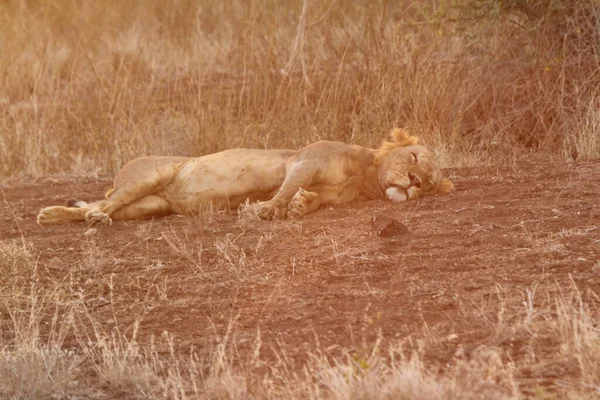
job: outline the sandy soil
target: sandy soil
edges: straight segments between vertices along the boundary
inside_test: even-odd
[[[142,344],[166,331],[173,334],[178,349],[205,349],[226,332],[230,322],[241,350],[250,348],[260,328],[263,358],[272,356],[272,350],[285,346],[286,355],[300,363],[316,345],[329,350],[367,347],[380,331],[385,339],[417,339],[435,335],[459,337],[430,348],[425,357],[440,368],[455,354],[458,345],[469,348],[485,342],[503,348],[505,356],[517,359],[525,355],[527,343],[518,337],[497,334],[498,309],[522,309],[527,289],[549,293],[574,282],[580,290],[600,293],[600,162],[565,165],[546,163],[496,167],[455,169],[446,171],[458,189],[452,194],[394,205],[380,200],[322,209],[300,221],[241,221],[235,212],[210,212],[198,217],[173,216],[151,221],[115,222],[112,227],[98,226],[88,229],[84,223],[40,228],[34,220],[41,206],[63,204],[70,196],[89,201],[99,198],[110,185],[110,179],[62,178],[15,182],[4,186],[5,201],[0,209],[0,240],[26,238],[38,254],[39,273],[49,282],[70,280],[69,287],[86,302],[93,317],[105,322],[106,330],[118,325],[125,333],[135,320],[141,320],[138,339]],[[372,218],[383,213],[406,224],[409,233],[380,238],[373,230]],[[552,299],[541,296],[535,303],[546,303]]]

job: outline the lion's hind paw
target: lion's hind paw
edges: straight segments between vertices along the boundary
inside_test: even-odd
[[[40,225],[48,225],[55,224],[61,222],[60,213],[56,211],[61,210],[57,205],[52,207],[48,207],[41,209],[37,217],[37,223]]]

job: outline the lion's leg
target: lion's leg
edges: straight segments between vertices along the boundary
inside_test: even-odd
[[[120,209],[131,204],[144,197],[151,194],[155,186],[148,182],[128,182],[124,185],[119,187],[114,190],[109,199],[97,202],[89,206],[89,210],[85,216],[85,220],[89,223],[101,222],[106,225],[111,225],[113,215]],[[118,218],[122,220],[126,218]],[[125,212],[123,215],[127,215]]]
[[[67,207],[59,206],[53,206],[42,209],[38,215],[37,220],[38,224],[45,225],[61,224],[80,221],[97,222],[102,222],[105,224],[111,224],[113,220],[125,220],[138,219],[156,216],[163,216],[171,214],[172,211],[168,203],[164,198],[154,195],[148,195],[132,202],[118,209],[108,217],[106,213],[97,212],[97,219],[90,220],[89,215],[100,207],[102,203],[106,203],[106,201],[100,201],[88,204],[84,202],[70,200]]]
[[[63,224],[70,222],[85,221],[87,213],[103,201],[98,201],[91,203],[87,203],[83,201],[79,201],[74,199],[69,199],[66,207],[60,206],[51,206],[42,209],[38,215],[37,220],[38,224],[43,225]],[[106,224],[112,223],[108,217],[108,221],[102,221]]]
[[[43,225],[63,224],[65,223],[79,221],[85,221],[86,213],[90,210],[86,208],[81,208],[58,206],[50,206],[42,209],[39,213],[37,219],[38,224]]]
[[[87,213],[85,218],[88,223],[100,222],[110,225],[113,214],[123,207],[133,203],[139,199],[155,194],[162,190],[173,180],[179,169],[184,163],[178,160],[174,162],[160,164],[151,160],[143,160],[131,162],[129,167],[126,166],[117,176],[114,189],[107,200],[100,201],[93,204]],[[123,213],[119,219],[126,219],[127,213]],[[158,210],[163,210],[161,205]],[[127,168],[134,171],[130,172]],[[145,202],[146,205],[150,203]]]
[[[288,204],[299,190],[300,187],[306,187],[311,185],[315,176],[318,172],[319,168],[317,163],[313,161],[298,161],[288,171],[282,185],[272,199],[259,204],[259,214],[260,218],[269,220],[275,218],[285,218]]]
[[[129,220],[163,216],[172,214],[171,208],[168,202],[162,197],[154,195],[148,195],[122,207],[115,211],[111,216],[113,220]]]
[[[300,218],[307,214],[311,213],[319,208],[321,201],[318,193],[309,191],[302,188],[299,188],[298,192],[294,195],[291,201],[288,205],[288,210],[287,215],[291,218]]]
[[[132,161],[122,168],[115,178],[114,187],[107,195],[107,199],[88,204],[84,202],[75,200],[69,200],[67,207],[58,206],[48,207],[41,210],[38,216],[38,223],[44,225],[65,223],[73,221],[101,222],[108,225],[112,223],[111,216],[121,208],[133,203],[137,200],[160,192],[169,185],[177,174],[191,159],[180,157],[144,157]],[[153,215],[154,211],[158,215],[162,215],[170,209],[163,199],[159,201],[155,199],[141,202],[127,212],[122,212],[117,219],[128,219],[130,214],[134,217]]]

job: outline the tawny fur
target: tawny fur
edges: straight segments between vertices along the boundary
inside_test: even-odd
[[[38,223],[45,225],[80,221],[110,223],[114,220],[123,220],[154,217],[171,214],[194,214],[200,212],[207,203],[220,207],[236,208],[247,200],[257,201],[258,214],[262,219],[285,218],[299,218],[318,209],[322,205],[347,203],[359,198],[384,198],[396,202],[414,199],[421,196],[450,192],[454,185],[445,179],[431,152],[419,143],[418,138],[401,129],[394,129],[390,135],[390,140],[384,141],[379,149],[371,149],[339,142],[320,141],[296,150],[233,149],[196,158],[172,157],[143,157],[128,163],[116,176],[113,188],[106,193],[106,199],[90,203],[73,201],[69,203],[72,207],[53,206],[42,209],[38,216]]]

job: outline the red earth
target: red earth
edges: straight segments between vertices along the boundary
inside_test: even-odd
[[[155,220],[116,222],[111,226],[88,227],[82,223],[44,227],[37,225],[36,216],[41,207],[62,204],[71,196],[83,200],[97,200],[111,185],[110,178],[50,178],[16,181],[3,185],[5,200],[0,210],[0,240],[24,239],[31,243],[37,258],[39,277],[47,282],[67,282],[72,295],[83,298],[93,319],[102,321],[107,332],[116,326],[129,335],[134,321],[141,321],[136,339],[142,344],[166,331],[173,335],[177,349],[207,349],[232,326],[230,339],[249,350],[259,331],[262,342],[261,357],[270,358],[279,347],[299,366],[312,349],[359,349],[372,343],[379,333],[385,340],[456,336],[459,340],[441,341],[424,354],[427,360],[441,368],[455,354],[458,345],[469,347],[492,342],[514,360],[524,355],[527,343],[518,337],[497,335],[498,310],[522,310],[527,290],[550,291],[575,284],[582,293],[600,293],[600,162],[560,163],[545,162],[510,166],[449,169],[445,172],[456,185],[454,193],[397,204],[381,201],[367,201],[321,209],[299,221],[274,221],[240,220],[236,212],[209,212],[197,217],[172,216]],[[401,221],[409,230],[390,236],[378,236],[373,227],[372,218],[383,214]],[[541,306],[550,300],[541,295],[534,300]]]

